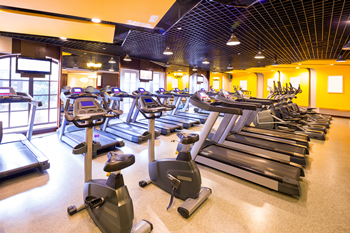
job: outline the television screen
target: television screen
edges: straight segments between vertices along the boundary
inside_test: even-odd
[[[43,74],[50,75],[51,73],[52,61],[51,59],[47,59],[31,58],[17,56],[16,63],[16,73],[24,73],[39,74]]]
[[[204,81],[203,76],[198,76],[197,78],[197,82],[203,83],[202,82]]]
[[[153,72],[151,71],[144,70],[140,70],[140,80],[143,81],[152,81],[153,79]]]

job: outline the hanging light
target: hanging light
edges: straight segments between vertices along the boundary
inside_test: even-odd
[[[264,59],[265,57],[262,53],[261,51],[258,51],[257,55],[253,58],[258,59]]]
[[[127,53],[123,60],[126,61],[132,61],[132,60]]]
[[[165,65],[165,67],[170,67],[171,66],[169,62],[168,61]]]
[[[78,68],[77,64],[76,62],[73,68],[74,69],[79,69],[79,66]]]
[[[279,63],[277,61],[277,57],[272,65],[273,66],[279,66]]]
[[[170,49],[168,45],[163,53],[165,55],[172,55],[173,53]]]
[[[206,64],[210,64],[210,63],[206,57],[205,60],[201,63]]]
[[[193,71],[197,71],[197,69],[195,65],[192,70]]]
[[[343,45],[345,46],[341,49],[346,50],[350,50],[350,39],[346,45]]]
[[[109,63],[116,63],[116,62],[112,56],[111,59],[110,58]]]
[[[113,65],[109,70],[110,72],[114,72]]]
[[[341,54],[338,59],[337,58],[336,62],[346,62],[346,59],[343,58]]]
[[[178,70],[180,72],[182,72],[182,68],[180,66]]]
[[[227,68],[229,70],[233,70],[233,68],[231,64],[229,64]]]
[[[226,44],[230,46],[237,45],[241,44],[240,43],[240,42],[236,37],[233,32],[230,38]]]

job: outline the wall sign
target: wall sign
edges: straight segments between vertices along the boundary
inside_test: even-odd
[[[300,84],[300,77],[291,77],[290,79],[290,83],[291,83],[293,87],[298,89],[298,88]]]
[[[213,83],[213,88],[216,89],[220,89],[220,85],[218,84],[221,82],[217,81],[214,80]]]
[[[343,76],[328,76],[328,93],[343,93]]]
[[[274,89],[274,84],[273,83],[275,79],[273,78],[269,79],[267,79],[267,91],[270,91],[269,87],[272,87],[270,88]]]
[[[248,89],[247,84],[247,80],[242,80],[240,81],[240,85],[242,89],[243,90],[247,90]]]

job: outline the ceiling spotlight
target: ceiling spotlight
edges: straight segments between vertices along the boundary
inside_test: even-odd
[[[300,62],[298,65],[302,65]]]
[[[206,64],[210,64],[210,63],[206,57],[205,60],[201,63]]]
[[[168,61],[165,65],[165,67],[170,67],[171,66],[169,62]]]
[[[116,63],[116,62],[112,56],[108,63]]]
[[[337,58],[336,62],[346,62],[346,59],[343,58],[341,54],[338,59]]]
[[[230,65],[226,68],[229,70],[233,70],[233,68],[231,64],[228,64]]]
[[[173,53],[170,49],[168,45],[163,53],[165,55],[172,55]]]
[[[100,23],[102,21],[100,19],[96,18],[92,18],[91,21],[95,23]]]
[[[197,69],[195,65],[192,70],[193,71],[197,71]]]
[[[107,48],[102,48],[105,50]]]
[[[83,53],[86,54],[88,53]]]
[[[266,57],[261,53],[263,52],[259,51],[258,52],[254,58],[257,59],[263,59]]]
[[[176,28],[179,30],[181,30],[183,28],[179,26],[179,27]]]
[[[65,37],[58,37],[62,40],[67,40],[67,38]]]
[[[132,61],[132,60],[127,53],[123,60],[126,61]]]
[[[333,65],[335,64],[331,64],[329,65]]]
[[[232,34],[230,38],[226,44],[231,46],[234,45],[238,45],[241,43],[239,41],[233,33]]]
[[[345,46],[341,49],[346,50],[350,50],[350,39],[346,45],[343,45]]]
[[[296,69],[299,69],[299,67],[296,67]]]

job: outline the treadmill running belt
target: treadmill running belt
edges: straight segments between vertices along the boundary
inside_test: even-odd
[[[264,147],[275,148],[279,151],[285,151],[293,153],[298,153],[303,155],[307,154],[307,151],[305,147],[300,147],[296,145],[294,146],[295,145],[284,144],[272,141],[257,138],[244,136],[237,134],[230,134],[227,138],[227,140],[231,141],[240,142],[251,144]]]
[[[232,165],[238,164],[242,164],[244,167],[248,167],[254,170],[258,170],[275,175],[292,178],[298,181],[300,176],[300,169],[295,167],[290,166],[276,162],[261,158],[242,153],[237,151],[231,150],[216,145],[212,145],[203,149],[201,155],[214,159],[218,159],[220,162],[220,157],[228,161],[232,161],[233,163]]]
[[[6,144],[1,144],[0,157],[0,178],[16,173],[19,170],[24,171],[36,168],[38,167],[38,162],[32,152],[23,144],[19,140],[19,142],[10,143]]]
[[[261,129],[252,127],[243,127],[243,129],[241,130],[248,132],[259,134],[263,134],[271,136],[284,138],[297,141],[303,140],[301,141],[308,141],[307,136],[294,134],[281,132],[272,130]]]

